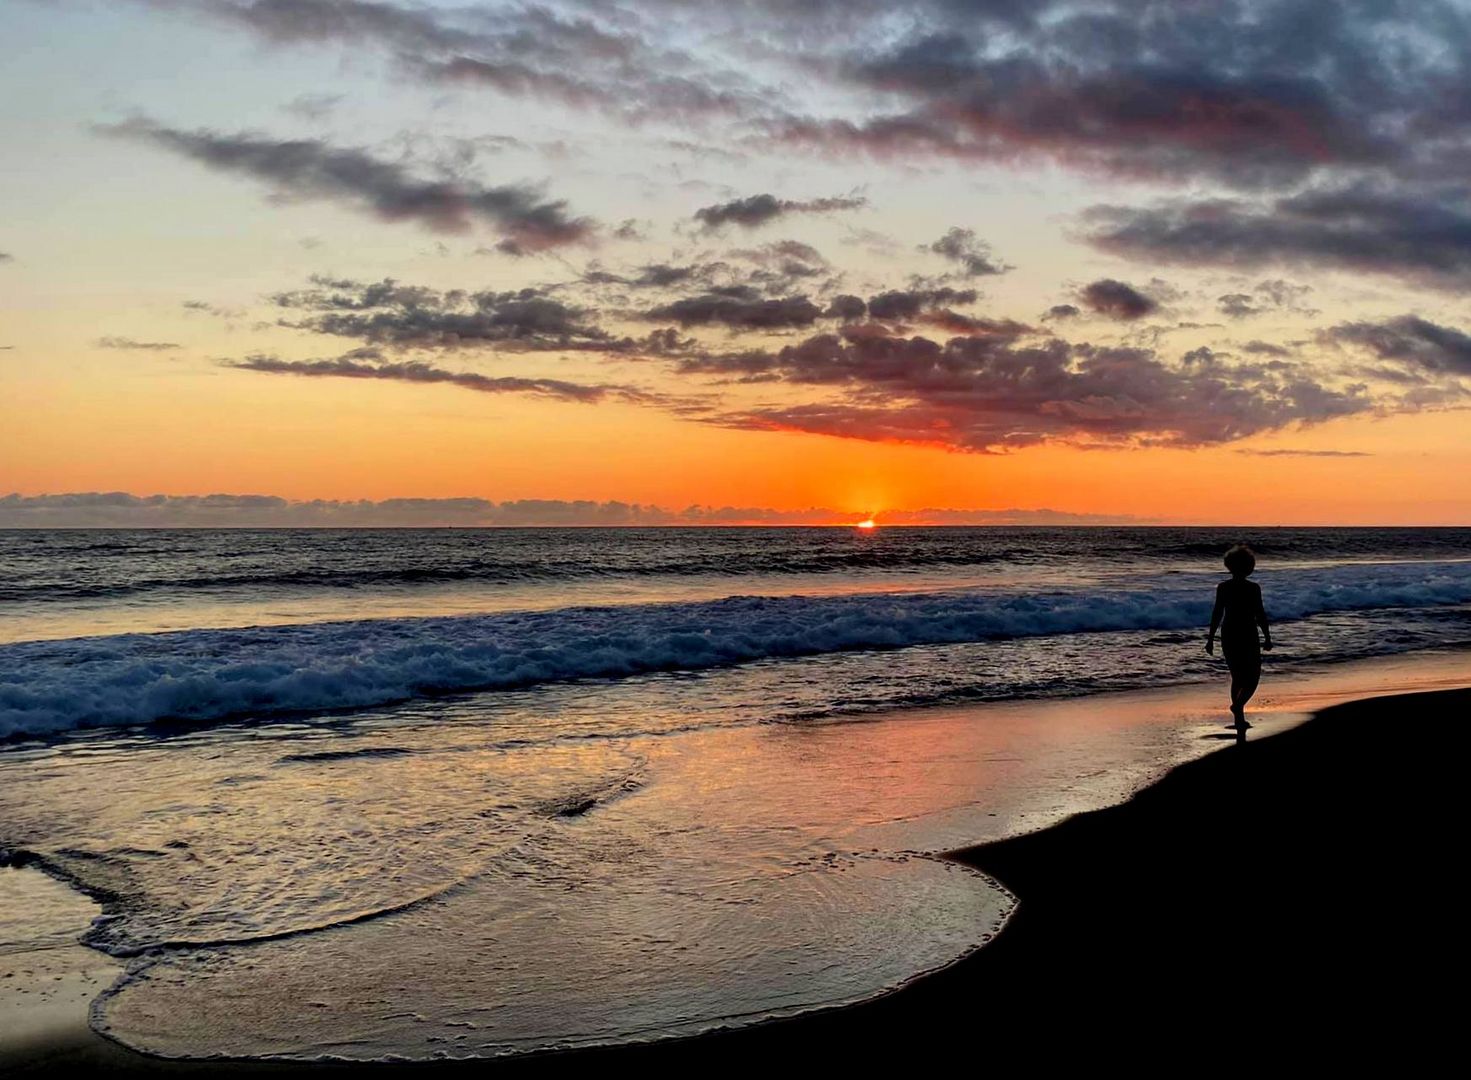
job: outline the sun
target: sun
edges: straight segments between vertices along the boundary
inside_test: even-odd
[[[865,530],[871,530],[877,528],[877,523],[874,519],[870,517],[855,524],[854,528]]]

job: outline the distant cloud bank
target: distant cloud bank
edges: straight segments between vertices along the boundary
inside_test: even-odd
[[[274,495],[234,494],[140,496],[119,491],[0,496],[0,528],[97,528],[462,527],[826,525],[853,523],[867,515],[828,508],[784,509],[694,505],[679,509],[616,501],[525,499],[499,502],[480,498],[399,498],[376,501],[290,500]],[[880,512],[878,522],[890,525],[1138,524],[1141,520],[1121,515],[1078,514],[1048,509],[934,509]]]

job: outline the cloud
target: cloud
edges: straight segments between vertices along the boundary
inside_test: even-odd
[[[1096,313],[1122,321],[1136,320],[1157,310],[1159,305],[1156,300],[1126,283],[1113,279],[1099,279],[1080,289],[1079,297],[1083,304]]]
[[[1324,4],[1318,0],[1234,0],[1214,4],[1075,0],[913,0],[898,19],[894,5],[871,0],[705,4],[437,5],[381,0],[140,0],[161,11],[203,14],[278,46],[334,47],[349,56],[383,56],[398,76],[437,86],[459,86],[610,114],[630,124],[662,123],[697,129],[702,145],[742,148],[772,143],[850,158],[857,153],[910,164],[938,158],[1013,163],[1041,160],[1082,171],[1174,184],[1206,181],[1243,190],[1283,190],[1337,174],[1447,179],[1464,175],[1471,97],[1465,91],[1471,29],[1458,2]]]
[[[737,330],[776,330],[811,326],[824,312],[807,297],[795,295],[779,299],[764,299],[749,293],[732,291],[727,293],[710,293],[678,300],[652,308],[642,314],[644,319],[673,321],[684,327],[718,324]]]
[[[400,163],[382,160],[360,149],[334,147],[319,139],[282,140],[247,132],[232,134],[203,130],[187,131],[164,126],[142,117],[98,129],[105,133],[163,148],[220,171],[244,175],[267,183],[287,198],[333,200],[388,221],[410,221],[436,232],[465,233],[480,225],[502,233],[501,247],[511,253],[536,252],[589,241],[597,228],[590,218],[571,215],[564,201],[548,199],[530,186],[484,186],[469,180],[418,178]]]
[[[702,264],[674,265],[666,263],[644,264],[635,276],[625,281],[629,285],[640,288],[667,288],[703,278],[716,268],[716,264]]]
[[[163,11],[189,10],[246,30],[277,46],[334,46],[357,57],[375,50],[390,60],[400,77],[436,86],[483,90],[610,114],[632,125],[663,120],[695,125],[712,118],[736,118],[767,113],[777,90],[751,85],[735,57],[720,65],[707,51],[696,55],[640,32],[651,24],[635,14],[595,6],[574,12],[560,12],[547,5],[431,7],[371,0],[141,0]]]
[[[331,279],[318,276],[311,279],[312,288],[275,294],[271,301],[279,308],[309,313],[291,320],[283,320],[283,325],[322,334],[360,339],[371,344],[402,348],[457,349],[471,347],[494,347],[525,351],[616,350],[621,342],[592,322],[588,310],[550,297],[536,289],[479,292],[441,291],[387,279],[368,283],[347,279]]]
[[[1315,188],[1270,200],[1212,199],[1168,202],[1146,207],[1095,206],[1084,214],[1084,239],[1102,251],[1134,259],[1197,266],[1223,266],[1246,269],[1272,265],[1298,266],[1358,273],[1374,273],[1440,289],[1459,291],[1471,284],[1471,216],[1465,191],[1424,192],[1359,185]]]
[[[925,325],[937,328],[947,333],[972,337],[993,337],[1013,339],[1035,332],[1033,327],[1008,319],[996,319],[963,315],[946,308],[937,308],[921,313],[917,321]]]
[[[709,281],[726,266],[722,263],[693,263],[687,264],[651,263],[637,267],[634,272],[621,274],[599,269],[591,269],[584,274],[583,283],[595,285],[615,284],[638,289],[656,289]]]
[[[1057,304],[1049,308],[1042,316],[1042,321],[1062,321],[1075,318],[1081,315],[1081,309],[1074,304]]]
[[[725,259],[684,262],[655,262],[620,270],[611,270],[594,263],[583,274],[581,283],[594,286],[617,286],[634,290],[665,290],[679,288],[687,293],[698,290],[730,298],[785,297],[814,286],[814,280],[831,274],[831,269],[825,257],[810,245],[796,240],[784,240],[749,248],[730,249]]]
[[[972,229],[957,227],[951,227],[944,236],[920,250],[928,250],[960,265],[967,276],[987,276],[1004,274],[1012,268],[994,258],[987,243],[979,239]]]
[[[828,265],[827,260],[814,246],[801,241],[788,239],[768,243],[755,248],[732,249],[729,253],[730,257],[742,259],[768,266],[774,265],[782,267],[785,273],[798,276],[809,276],[819,272]]]
[[[904,337],[851,332],[820,334],[780,349],[686,355],[675,359],[676,371],[686,375],[755,380],[828,390],[828,398],[715,413],[707,421],[746,429],[812,432],[856,439],[915,443],[986,453],[1059,439],[1088,445],[1192,447],[1230,442],[1253,434],[1395,407],[1392,397],[1371,397],[1363,384],[1327,377],[1304,365],[1279,360],[1232,362],[1206,349],[1173,362],[1148,349],[1072,344],[1053,337],[1028,344],[1026,327],[998,319],[986,332],[937,341],[921,336]]]
[[[635,73],[631,66],[615,72],[539,68],[524,55],[493,60],[461,55],[441,59],[400,55],[399,59],[410,75],[431,83],[463,87],[489,89],[511,96],[547,99],[577,108],[608,112],[635,126],[653,119],[695,120],[718,115],[739,116],[760,107],[756,95],[714,86],[696,73],[688,76],[657,71],[655,59],[647,59],[641,72]]]
[[[206,314],[222,318],[232,318],[242,314],[238,311],[219,306],[206,301],[198,300],[186,300],[181,302],[181,306],[186,312]]]
[[[555,379],[508,376],[488,376],[477,373],[452,371],[417,361],[385,361],[372,350],[356,350],[337,358],[294,361],[263,355],[253,355],[239,361],[225,361],[223,366],[262,373],[318,378],[322,377],[389,381],[424,384],[443,384],[488,394],[518,394],[583,403],[614,401],[639,404],[671,404],[669,397],[627,386],[600,384],[584,384]]]
[[[900,290],[890,290],[871,296],[867,303],[869,314],[873,319],[891,321],[917,318],[923,311],[946,305],[975,303],[979,294],[973,289],[958,290],[948,287],[933,288],[915,288]]]
[[[1222,314],[1234,318],[1241,318],[1262,313],[1262,309],[1254,305],[1251,295],[1240,293],[1221,295],[1217,300],[1218,308]]]
[[[429,498],[393,498],[381,500],[290,500],[277,496],[248,494],[172,495],[137,495],[121,492],[0,495],[0,528],[174,528],[194,526],[256,528],[283,527],[563,527],[779,525],[830,525],[856,522],[864,514],[822,507],[790,509],[705,505],[674,508],[620,501],[529,499],[498,501],[477,497]],[[1091,524],[1137,521],[1127,515],[1079,514],[1054,509],[930,509],[882,511],[880,521],[887,525]]]
[[[789,117],[767,127],[771,139],[837,154],[862,153],[904,161],[935,157],[1006,162],[1047,159],[1078,170],[1172,183],[1203,179],[1248,190],[1293,185],[1330,171],[1388,171],[1436,168],[1449,173],[1463,144],[1467,97],[1461,92],[1468,31],[1462,8],[1449,2],[1419,4],[1412,24],[1396,4],[1325,5],[1308,0],[1257,0],[1212,4],[1176,4],[1107,0],[1085,4],[1042,1],[1001,29],[976,17],[978,5],[935,0],[916,5],[909,32],[884,32],[877,12],[858,35],[821,60],[852,90],[895,103],[886,110]]]
[[[1471,335],[1457,329],[1439,325],[1414,315],[1405,315],[1379,322],[1360,321],[1340,324],[1320,332],[1319,340],[1326,343],[1354,346],[1365,350],[1381,361],[1391,361],[1411,371],[1440,376],[1471,376]]]
[[[1346,458],[1359,458],[1373,456],[1366,452],[1356,451],[1301,449],[1284,449],[1237,449],[1236,453],[1246,455],[1264,457]]]
[[[0,251],[0,264],[15,262],[15,257],[7,252]]]
[[[860,208],[867,205],[867,199],[859,196],[833,197],[805,200],[780,199],[770,194],[760,194],[700,208],[693,216],[707,230],[717,230],[727,225],[735,225],[748,229],[760,227],[780,218],[795,214],[815,214]]]
[[[1255,355],[1264,355],[1284,358],[1293,355],[1292,350],[1279,345],[1259,340],[1251,340],[1241,346],[1242,351]]]
[[[862,298],[849,294],[840,294],[833,297],[824,313],[824,317],[841,319],[846,322],[861,319],[867,312],[867,304]]]
[[[1303,302],[1304,298],[1313,291],[1312,287],[1293,283],[1282,279],[1261,281],[1248,292],[1239,292],[1221,295],[1217,299],[1217,310],[1227,318],[1240,319],[1270,314],[1290,313],[1305,316],[1315,316],[1321,313],[1317,310],[1306,306]]]
[[[428,47],[453,47],[471,39],[468,34],[443,23],[427,10],[397,5],[383,0],[181,0],[143,0],[155,7],[191,9],[216,16],[280,43],[323,42],[361,43],[386,42],[401,48]]]
[[[124,337],[106,336],[96,340],[95,345],[100,348],[119,350],[156,351],[168,351],[180,349],[181,345],[170,342],[143,342]]]

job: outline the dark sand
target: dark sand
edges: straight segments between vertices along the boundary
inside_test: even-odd
[[[913,1069],[919,1063],[1040,1067],[1068,1063],[1211,1072],[1220,1068],[1390,1064],[1402,1071],[1456,1052],[1463,948],[1456,881],[1463,872],[1459,796],[1465,785],[1464,730],[1471,713],[1471,689],[1382,698],[1336,706],[1284,734],[1232,745],[1179,768],[1123,805],[1076,817],[1043,832],[957,853],[956,857],[1002,880],[1022,902],[998,939],[960,963],[875,1002],[748,1029],[653,1045],[441,1066],[284,1066],[163,1063],[124,1051],[85,1033],[31,1047],[17,1060],[0,1058],[0,1071],[19,1077],[69,1064],[120,1075],[267,1075],[350,1072],[402,1076],[625,1069],[700,1070],[769,1061],[815,1068],[859,1065]]]

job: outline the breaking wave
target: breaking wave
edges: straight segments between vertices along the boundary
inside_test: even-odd
[[[1209,615],[1209,579],[1176,573],[1143,579],[1130,589],[1036,592],[977,590],[825,597],[737,597],[707,602],[414,619],[388,619],[39,641],[0,646],[0,737],[53,734],[82,728],[180,721],[197,723],[382,705],[438,694],[520,688],[556,681],[615,678],[653,672],[696,671],[762,660],[838,652],[1120,630],[1174,631],[1203,626]],[[1330,612],[1471,603],[1471,562],[1343,566],[1262,575],[1272,616],[1285,621]]]

